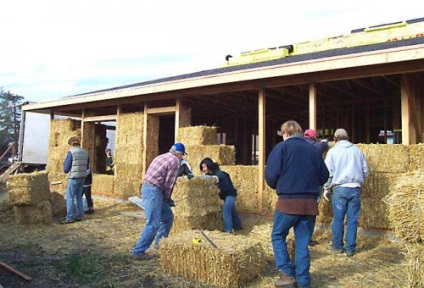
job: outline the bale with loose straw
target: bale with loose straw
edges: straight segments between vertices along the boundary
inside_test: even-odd
[[[232,166],[221,166],[221,169],[229,174],[232,180],[233,184],[237,189],[237,197],[236,206],[238,211],[243,212],[258,213],[258,175],[259,171],[258,166],[248,166],[234,165]]]
[[[214,248],[199,231],[185,231],[163,240],[160,247],[161,261],[162,268],[165,273],[190,278],[219,287],[240,287],[240,285],[251,281],[263,272],[265,267],[266,262],[262,246],[258,242],[244,236],[232,235],[215,231],[211,232],[206,232],[207,237],[218,247]],[[194,239],[200,239],[200,243],[192,240]]]
[[[399,144],[395,145],[379,144],[356,144],[363,152],[368,163],[369,169],[371,172],[390,173],[403,173],[409,169],[409,155],[407,146]],[[397,161],[393,161],[394,158]]]
[[[175,202],[174,215],[175,213],[174,225],[172,231],[174,233],[181,231],[193,229],[205,229],[210,230],[219,229],[222,227],[221,212],[222,201],[218,197],[219,188],[215,183],[213,178],[206,176],[196,176],[191,179],[189,179],[182,177],[177,178],[172,197]]]
[[[389,191],[393,189],[393,188],[397,183],[397,181],[400,175],[399,173],[386,173],[370,172],[368,177],[365,180],[365,182],[361,188],[361,197],[364,202],[369,199],[378,200],[382,199],[389,194]]]
[[[424,144],[420,143],[420,144],[413,145],[409,145],[407,146],[409,150],[409,171],[413,171],[419,169],[424,170]]]
[[[388,210],[389,208],[387,204],[381,200],[371,199],[361,199],[361,209],[360,216],[358,220],[358,225],[364,228],[390,229],[394,228],[393,227],[390,221]]]
[[[49,182],[51,183],[54,182],[59,183],[61,184],[52,185],[51,188],[52,192],[54,191],[64,195],[66,194],[66,188],[68,179],[68,175],[62,172],[59,173],[50,171],[48,175]]]
[[[419,244],[406,245],[406,271],[408,282],[408,287],[415,288],[422,288],[424,281],[424,244],[421,243]]]
[[[318,205],[319,214],[316,219],[316,223],[327,224],[325,225],[330,224],[333,218],[333,214],[332,203],[331,198],[329,202],[325,200],[321,197],[320,201]]]
[[[255,225],[249,235],[249,237],[259,242],[262,246],[265,252],[266,257],[268,262],[274,261],[274,255],[272,242],[271,238],[271,234],[273,226],[273,224],[263,224],[259,225]],[[295,254],[295,244],[293,230],[291,229],[286,239],[287,249],[289,255],[292,260],[294,260]]]
[[[262,197],[262,214],[271,216],[274,215],[275,207],[278,200],[278,197],[276,193],[275,189],[270,188],[269,186],[265,184]]]
[[[217,145],[217,127],[213,126],[192,126],[188,127],[178,128],[178,141],[188,146],[203,145]]]
[[[424,240],[424,178],[423,171],[419,170],[414,173],[406,174],[399,178],[398,183],[390,193],[383,200],[389,205],[389,218],[394,228],[396,235],[400,238],[408,242],[418,242]]]
[[[27,206],[14,206],[13,208],[16,221],[20,224],[30,225],[31,224],[50,224],[52,221],[52,214],[50,201],[43,201],[35,205]]]
[[[64,195],[61,194],[57,192],[52,192],[52,197],[50,202],[51,204],[51,210],[53,215],[56,216],[65,216],[66,214],[66,201]]]
[[[41,172],[37,172],[13,175],[8,178],[8,189],[10,193],[10,200],[13,205],[17,205],[21,206],[28,205],[35,205],[43,201],[50,201],[51,196],[48,179],[48,173],[45,171]]]

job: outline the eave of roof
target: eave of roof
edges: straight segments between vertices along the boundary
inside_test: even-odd
[[[424,36],[405,40],[348,48],[338,49],[287,57],[258,63],[207,70],[186,74],[122,86],[66,97],[53,101],[22,106],[24,111],[54,108],[58,106],[63,106],[112,99],[152,94],[200,87],[276,77],[349,68],[424,59]]]

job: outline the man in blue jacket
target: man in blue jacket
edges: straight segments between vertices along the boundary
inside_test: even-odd
[[[275,210],[273,228],[271,237],[276,265],[281,273],[280,277],[276,282],[276,287],[299,287],[311,287],[310,266],[310,258],[308,246],[313,232],[316,218],[318,214],[318,205],[316,200],[320,192],[320,187],[326,183],[329,177],[329,172],[319,150],[305,141],[301,127],[295,120],[289,120],[282,124],[281,131],[284,141],[277,144],[269,155],[266,166],[265,177],[267,184],[277,192],[278,198]],[[287,249],[286,238],[292,226],[295,230],[295,259],[290,259]]]

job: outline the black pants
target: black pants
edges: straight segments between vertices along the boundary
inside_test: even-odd
[[[83,189],[83,195],[85,195],[87,202],[87,206],[92,209],[93,207],[93,201],[91,195],[91,185],[89,186],[85,186]]]

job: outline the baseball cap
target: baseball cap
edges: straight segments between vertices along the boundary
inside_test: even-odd
[[[182,153],[184,155],[188,155],[185,151],[185,146],[181,143],[176,143],[173,145],[173,149],[174,147],[176,151]]]
[[[312,129],[307,129],[304,133],[304,137],[307,138],[315,138],[317,137],[317,133]]]
[[[334,134],[335,139],[336,138],[341,137],[348,137],[348,134],[346,130],[342,128],[340,128],[336,130]]]

